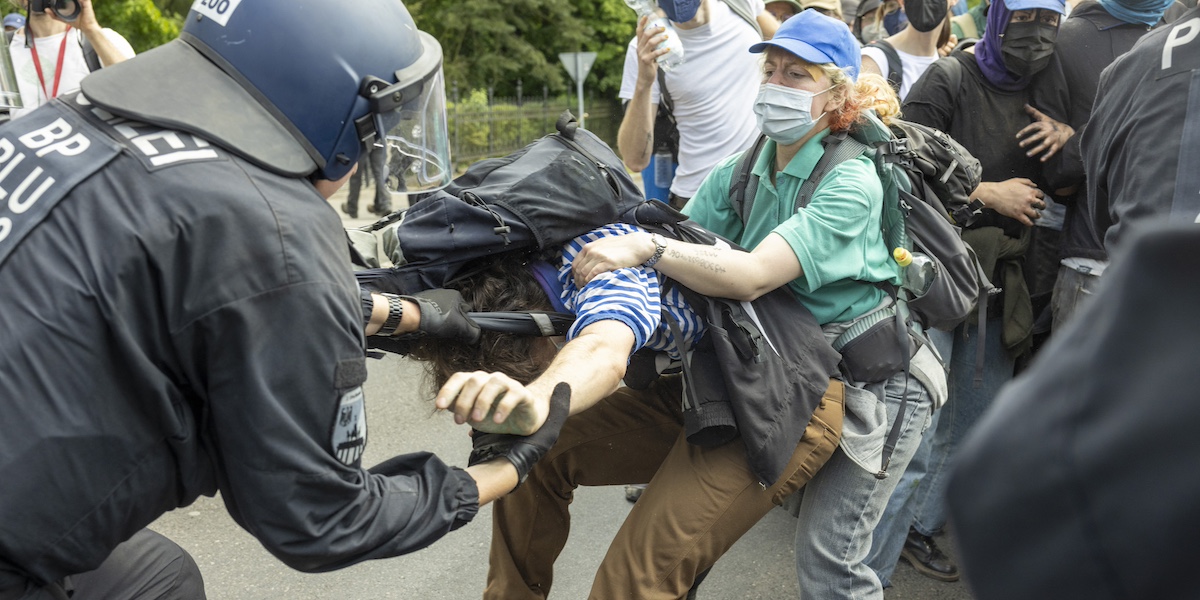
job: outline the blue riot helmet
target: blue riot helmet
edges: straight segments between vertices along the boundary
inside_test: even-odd
[[[440,44],[428,34],[419,31],[401,0],[364,0],[350,4],[336,0],[315,0],[299,4],[291,0],[196,0],[188,14],[179,39],[92,74],[81,85],[86,99],[116,115],[194,133],[264,168],[283,175],[339,180],[351,170],[368,144],[388,147],[391,172],[386,179],[394,191],[425,192],[445,186],[451,177]]]

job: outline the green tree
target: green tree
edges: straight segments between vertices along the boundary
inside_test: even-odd
[[[584,50],[597,52],[596,62],[586,82],[589,89],[595,90],[597,97],[616,98],[621,83],[624,61],[628,42],[634,37],[637,18],[635,13],[621,0],[576,0],[575,3],[582,19],[593,29],[593,34]]]
[[[514,95],[517,78],[521,79],[526,90],[536,90],[545,84],[553,94],[566,91],[572,83],[557,57],[561,52],[594,51],[599,55],[588,80],[588,88],[604,96],[614,96],[619,85],[625,46],[633,34],[636,17],[620,0],[411,0],[406,3],[419,27],[439,40],[443,48],[447,82],[457,81],[465,90],[494,86],[497,95]]]
[[[152,0],[98,0],[93,5],[98,20],[103,26],[108,27],[122,34],[139,53],[163,44],[177,37],[181,26],[180,16],[165,17]]]

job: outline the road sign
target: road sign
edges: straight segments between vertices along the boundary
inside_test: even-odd
[[[584,126],[583,82],[586,78],[597,56],[596,52],[576,52],[574,53],[560,53],[559,58],[571,77],[575,81],[578,101],[578,119],[580,128]]]
[[[576,52],[572,53],[559,53],[560,60],[574,82],[580,83],[586,78],[597,56],[596,52]]]

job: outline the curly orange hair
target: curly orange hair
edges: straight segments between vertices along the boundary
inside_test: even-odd
[[[846,72],[832,64],[816,65],[829,79],[834,87],[831,91],[828,105],[840,107],[830,111],[831,118],[830,130],[836,132],[849,130],[860,119],[865,111],[873,110],[883,123],[888,124],[900,114],[899,100],[894,90],[882,76],[870,73],[861,73],[857,81],[853,81]]]

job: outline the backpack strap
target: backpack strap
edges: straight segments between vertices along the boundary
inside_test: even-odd
[[[894,46],[885,40],[877,40],[865,45],[868,47],[876,48],[882,51],[885,55],[888,61],[888,70],[886,76],[888,82],[898,95],[902,84],[903,72],[903,63],[897,51]]]
[[[973,388],[980,388],[983,382],[982,377],[985,355],[986,333],[987,305],[990,294],[986,289],[981,289],[980,297],[977,303],[977,337],[975,369],[973,380]],[[957,110],[958,91],[961,86],[964,67],[958,58],[952,55],[946,59],[946,70],[949,80],[951,95],[955,102],[955,106],[951,110]],[[966,214],[960,215],[962,211],[970,211],[971,216],[983,207],[982,201],[976,200],[955,214],[955,218],[966,218],[964,224],[971,220]],[[964,337],[967,331],[964,327]]]
[[[743,153],[737,164],[734,176],[731,181],[728,197],[735,212],[744,224],[753,204],[758,185],[758,178],[752,174],[754,165],[768,138],[761,134],[752,147]]]
[[[756,32],[761,40],[763,37],[763,33],[761,27],[757,21],[757,16],[753,13],[748,0],[723,0],[724,3],[736,14],[748,23]]]
[[[79,37],[81,50],[86,63],[90,72],[94,72],[102,68],[97,52],[88,38],[80,32]]]
[[[815,166],[811,174],[801,186],[798,192],[794,208],[796,210],[807,206],[820,183],[829,172],[842,163],[856,158],[869,150],[868,146],[850,136],[846,132],[830,133],[822,142],[825,147],[824,153]]]
[[[90,72],[94,72],[102,68],[98,55],[94,47],[88,38],[81,33],[79,35],[80,45],[84,58]],[[14,36],[15,31],[4,31],[5,45],[10,45]]]

